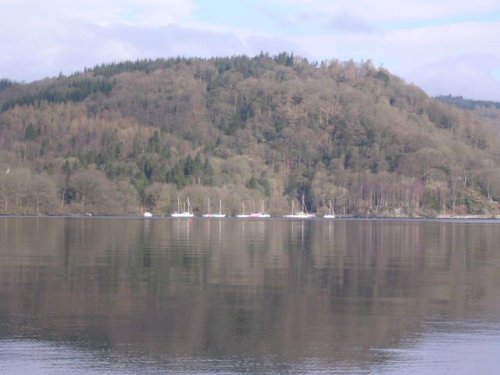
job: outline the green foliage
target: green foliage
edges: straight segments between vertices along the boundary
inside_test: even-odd
[[[463,98],[462,96],[457,96],[447,95],[445,96],[436,96],[435,99],[444,103],[451,104],[460,108],[465,109],[471,110],[475,109],[479,107],[493,107],[500,110],[500,103],[493,101],[475,100]]]
[[[40,130],[35,128],[34,124],[29,123],[25,130],[24,139],[28,141],[32,141],[36,139],[40,134]]]
[[[437,127],[445,129],[450,129],[455,127],[458,125],[456,120],[453,118],[452,114],[449,113],[444,106],[436,102],[429,105],[427,109],[427,113],[429,118]]]
[[[202,159],[201,154],[198,153],[194,159],[189,155],[185,158],[180,159],[171,170],[166,173],[165,182],[174,184],[181,189],[187,185],[191,184],[212,185],[213,181],[214,171],[207,157],[203,162]]]
[[[13,85],[14,85],[14,82],[8,79],[0,79],[0,92],[4,90]]]
[[[293,53],[290,54],[286,52],[282,52],[278,54],[274,59],[278,64],[286,66],[293,66],[294,62],[294,58]]]
[[[254,177],[256,176],[252,176],[248,181],[246,185],[247,188],[252,189],[257,189],[259,185],[258,180]]]
[[[43,102],[54,103],[78,102],[82,101],[92,94],[101,93],[107,96],[111,91],[115,82],[107,79],[80,79],[69,83],[66,87],[61,87],[53,85],[47,86],[35,93],[22,96],[13,100],[4,102],[1,107],[1,111],[3,112],[17,105],[20,106],[26,106],[33,105],[38,106]]]

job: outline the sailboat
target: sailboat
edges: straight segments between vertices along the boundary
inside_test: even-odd
[[[183,209],[181,212],[180,203],[180,199],[178,196],[177,205],[177,211],[172,213],[171,216],[171,217],[178,218],[190,218],[194,216],[194,215],[191,211],[190,201],[189,200],[189,196],[187,199],[187,211]]]
[[[266,213],[265,214],[264,207],[264,201],[262,201],[262,203],[261,210],[257,212],[250,213],[249,217],[252,218],[270,218],[270,214]]]
[[[331,201],[331,200],[329,201],[330,213],[324,215],[323,218],[328,219],[332,219],[336,218],[333,207]]]
[[[210,198],[207,198],[207,213],[203,214],[202,217],[208,218],[212,218],[213,216],[212,212],[211,214],[210,203]]]
[[[236,215],[236,218],[247,218],[251,215],[245,214],[245,205],[243,201],[242,206],[242,214],[240,214]]]
[[[208,198],[208,202],[207,206],[208,210],[207,213],[202,215],[203,217],[208,218],[222,218],[226,217],[226,215],[222,213],[221,206],[221,200],[219,200],[219,212],[217,213],[211,213],[210,204],[210,198]]]
[[[308,219],[314,218],[316,214],[312,213],[308,213],[305,204],[304,195],[302,195],[302,207],[301,211],[294,212],[294,203],[292,200],[292,213],[284,216],[286,218]]]
[[[227,216],[223,213],[222,214],[221,204],[221,200],[219,200],[219,211],[218,213],[214,213],[212,216],[212,217],[217,218],[223,218]]]

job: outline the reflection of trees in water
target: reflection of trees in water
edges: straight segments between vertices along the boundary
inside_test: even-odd
[[[500,258],[495,246],[500,241],[500,228],[491,225],[401,221],[360,221],[310,222],[214,220],[169,220],[37,219],[1,219],[0,224],[1,235],[0,291],[3,296],[0,314],[11,320],[7,334],[34,329],[43,336],[110,341],[111,345],[128,342],[155,355],[169,354],[222,356],[271,355],[289,360],[310,356],[335,360],[380,360],[369,348],[397,345],[401,338],[418,334],[425,319],[462,319],[495,312],[500,277],[494,268]],[[30,315],[32,320],[24,321],[15,317]]]

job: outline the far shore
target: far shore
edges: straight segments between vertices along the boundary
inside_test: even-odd
[[[244,218],[244,220],[255,221],[259,221],[273,219],[282,219],[288,221],[309,221],[320,220],[325,221],[348,220],[456,220],[463,221],[486,220],[500,220],[500,215],[448,215],[426,216],[381,215],[338,215],[334,218],[323,218],[323,216],[318,216],[311,218],[304,219],[298,218],[286,218],[282,216],[272,216],[269,218]],[[112,215],[94,214],[88,213],[84,214],[76,213],[69,214],[0,214],[0,218],[93,218],[126,219],[170,219],[185,220],[194,219],[213,220],[229,219],[242,220],[242,218],[238,218],[234,216],[228,216],[224,218],[205,218],[200,215],[196,215],[191,218],[174,218],[167,214],[153,214],[150,218],[143,215]]]

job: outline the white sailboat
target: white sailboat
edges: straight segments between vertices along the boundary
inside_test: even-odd
[[[227,216],[223,213],[222,214],[221,204],[221,200],[219,200],[219,211],[218,213],[214,213],[212,216],[212,217],[217,218],[223,218]]]
[[[336,218],[333,207],[331,201],[331,200],[329,201],[330,213],[324,215],[323,218],[328,219],[332,219]]]
[[[250,213],[249,217],[252,218],[270,218],[270,214],[266,213],[265,214],[264,205],[264,201],[262,201],[262,203],[261,210],[257,212]]]
[[[202,215],[203,217],[208,218],[222,218],[226,217],[226,215],[222,213],[221,206],[221,200],[219,200],[219,212],[217,213],[211,213],[210,204],[210,198],[208,198],[208,202],[207,206],[208,210],[207,213]]]
[[[207,218],[212,218],[213,216],[212,212],[211,214],[210,202],[210,198],[207,198],[207,213],[203,214],[202,217]]]
[[[242,206],[242,213],[237,215],[236,214],[236,218],[247,218],[251,215],[245,214],[245,205],[243,201]]]
[[[284,216],[285,218],[308,219],[315,218],[316,215],[313,213],[308,213],[306,208],[305,206],[304,195],[302,195],[302,207],[301,211],[294,212],[294,203],[292,200],[292,213]]]
[[[184,210],[184,207],[182,211],[181,212],[180,203],[180,198],[178,197],[177,207],[177,211],[172,213],[171,216],[171,217],[176,218],[191,218],[195,215],[191,212],[191,208],[189,198],[187,198],[187,210]]]

